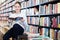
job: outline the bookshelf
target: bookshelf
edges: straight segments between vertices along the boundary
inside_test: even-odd
[[[59,40],[60,37],[59,38],[60,35],[58,34],[60,34],[60,30],[59,32],[60,28],[60,1],[58,0],[45,0],[47,1],[43,0],[19,0],[17,1],[21,2],[22,9],[21,7],[21,9],[22,13],[26,13],[27,20],[29,27],[29,32],[35,34],[39,33],[40,35],[47,36],[52,39],[55,40]],[[5,2],[1,4],[0,8],[2,9],[0,13],[0,14],[4,14],[8,13],[8,14],[14,11],[14,9],[12,9],[14,4],[16,1],[12,0],[8,0],[10,1],[5,1]],[[14,18],[10,18],[8,19],[12,19]],[[6,16],[1,16],[4,17]],[[7,15],[6,17],[8,17]],[[59,35],[58,37],[57,35],[58,35]],[[47,38],[46,40],[48,40]],[[10,5],[11,4],[13,5]],[[8,5],[9,5],[9,6],[8,7]],[[1,18],[0,17],[0,19],[1,19]],[[53,36],[52,37],[52,35],[53,35]],[[55,36],[55,37],[54,38],[54,36]]]
[[[48,34],[48,37],[52,38],[53,40],[60,40],[58,39],[59,37],[57,35],[59,35],[58,33],[59,33],[60,28],[59,28],[59,22],[58,21],[59,21],[59,18],[56,17],[60,16],[59,12],[58,11],[59,11],[59,3],[60,1],[59,0],[57,0],[56,1],[54,0],[54,1],[42,2],[42,3],[41,5],[40,8],[42,8],[43,10],[41,10],[42,15],[40,15],[40,26],[39,27],[40,27],[40,31],[42,31],[42,32],[40,32],[41,35],[46,35],[44,31],[41,30],[46,30],[48,33],[47,33]],[[43,22],[41,22],[41,20],[43,20]],[[47,28],[48,30],[44,29]],[[55,4],[57,5],[55,6]],[[56,35],[55,33],[57,33]],[[49,7],[49,6],[51,6]],[[50,7],[52,7],[50,8]],[[58,8],[56,9],[56,8]],[[57,6],[57,7],[56,7]],[[52,9],[51,8],[52,8]],[[44,11],[43,11],[44,10]]]
[[[30,13],[30,12],[26,12],[30,14],[27,14],[27,21],[28,21],[28,25],[33,26],[33,27],[38,27],[39,28],[39,32],[41,36],[43,34],[44,35],[47,35],[43,33],[47,33],[42,30],[46,30],[48,33],[47,34],[51,36],[48,36],[50,38],[54,40],[59,40],[56,35],[58,35],[58,34],[54,34],[53,32],[55,31],[55,33],[59,33],[59,30],[60,30],[60,23],[59,23],[59,20],[60,19],[59,16],[60,16],[59,7],[60,7],[60,4],[59,3],[60,3],[60,1],[59,0],[46,0],[45,2],[44,0],[39,0],[40,1],[38,5],[30,6],[23,9],[27,9],[28,10],[37,6],[39,7],[39,14],[38,15],[33,14],[35,12],[33,11],[33,13]],[[39,18],[39,24],[37,25],[35,23],[30,23],[33,22],[31,21],[33,19],[34,22],[34,19],[35,17]],[[55,22],[57,22],[56,25],[54,26],[54,23],[52,23],[54,19],[55,19]],[[53,33],[53,36],[52,35],[51,33]],[[58,32],[56,32],[56,29]],[[31,20],[30,18],[32,18]],[[42,24],[41,26],[40,24]],[[55,35],[55,37],[53,37]],[[56,9],[56,8],[58,8]],[[41,19],[41,18],[43,18]],[[35,19],[35,20],[37,20]],[[48,21],[48,20],[50,20]],[[52,8],[52,9],[51,8]],[[34,18],[33,17],[34,17]],[[55,18],[56,18],[56,19]],[[29,21],[28,21],[29,20]],[[41,20],[42,20],[42,21]],[[31,22],[30,22],[31,21]],[[40,21],[41,21],[41,22]],[[46,21],[46,22],[45,21]],[[45,23],[44,23],[45,22]],[[50,23],[49,22],[50,22]],[[52,25],[53,25],[53,26]],[[49,31],[49,32],[48,32]],[[49,33],[49,34],[48,34]]]

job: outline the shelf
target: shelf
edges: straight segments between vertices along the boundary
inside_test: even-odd
[[[10,18],[8,19],[15,20],[15,18],[14,18]]]
[[[40,15],[40,17],[47,17],[56,16],[60,16],[60,13],[55,13],[57,14],[50,14]]]
[[[38,27],[39,25],[32,24],[28,24],[28,25],[32,25],[33,26]]]
[[[25,1],[20,1],[20,3],[27,1],[29,0],[23,0]]]
[[[49,27],[45,26],[41,26],[33,24],[27,24],[30,25],[37,27],[42,28],[54,29],[60,30],[60,28]]]
[[[60,2],[59,0],[54,0],[56,1],[52,1],[43,3],[40,4],[41,6],[49,4],[54,4]]]
[[[39,17],[39,15],[29,15],[26,17]]]
[[[1,17],[10,17],[8,16],[0,16]]]
[[[4,12],[2,13],[7,13],[12,12],[14,11],[10,11],[6,12]]]
[[[49,27],[45,26],[39,26],[39,28],[43,28],[54,29],[60,30],[60,28]]]
[[[25,7],[27,8],[23,8],[20,10],[31,8],[39,6],[40,5],[33,5],[35,6]]]

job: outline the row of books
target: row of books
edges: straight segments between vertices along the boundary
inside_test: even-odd
[[[12,8],[16,1],[14,1],[5,5],[1,8],[1,12],[0,13],[11,11],[12,11]],[[11,6],[12,6],[12,7],[11,8]]]
[[[40,0],[40,3],[44,3],[52,1],[57,1],[55,0]]]
[[[8,22],[9,21],[6,21],[0,20],[0,27],[4,27],[9,25]]]
[[[28,24],[32,24],[39,25],[39,18],[37,17],[27,17],[27,20]]]
[[[60,13],[60,3],[56,3],[58,4],[47,4],[49,5],[40,6],[40,13],[43,14],[55,14]]]
[[[58,17],[49,17],[51,18],[47,17],[41,17],[40,20],[40,26],[44,26],[51,27],[49,26],[56,28],[60,28],[60,16],[56,16]]]
[[[27,15],[39,15],[39,12],[37,8],[31,8],[27,9]]]
[[[8,17],[0,17],[0,20],[8,20]]]
[[[4,13],[6,14],[0,14],[0,17],[4,16],[8,16],[8,13]]]
[[[7,18],[8,14],[7,13],[5,14],[0,14],[0,20],[8,20],[8,16]]]
[[[39,5],[39,0],[28,0],[30,1],[26,1],[21,3],[22,7],[22,8],[31,7],[37,5]]]
[[[40,35],[47,36],[54,40],[60,40],[60,30],[49,29],[45,28],[41,28],[39,31],[40,31]]]
[[[26,8],[26,2],[22,2],[21,4],[21,8]]]
[[[17,1],[14,1],[10,3],[7,3],[5,4],[4,2],[3,4],[1,5],[2,7],[0,8],[4,9],[7,8],[11,6]],[[12,1],[12,0],[11,0]],[[3,5],[3,6],[2,5]]]
[[[50,22],[50,18],[48,17],[41,17],[40,20],[40,26],[50,26],[51,25]]]
[[[13,0],[8,0],[6,1],[2,4],[1,4],[0,8],[1,7],[7,4]]]
[[[12,11],[12,7],[9,8],[4,10],[3,11],[3,12],[7,12]]]
[[[27,7],[32,6],[39,5],[39,1],[41,0],[30,0],[28,1],[27,2]]]
[[[29,32],[35,34],[39,33],[38,32],[38,27],[32,26],[30,24],[29,29],[30,29]]]

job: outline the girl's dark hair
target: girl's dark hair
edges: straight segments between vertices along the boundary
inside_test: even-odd
[[[18,3],[21,7],[21,3],[19,2],[14,3],[17,4]]]

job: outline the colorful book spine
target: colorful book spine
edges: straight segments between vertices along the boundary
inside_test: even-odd
[[[44,26],[44,17],[41,17],[40,20],[40,26]]]
[[[58,40],[60,40],[60,29],[58,32]]]
[[[57,25],[57,19],[58,18],[54,17],[52,19],[52,27],[57,28],[58,23]]]
[[[58,28],[60,28],[60,16],[57,16]]]
[[[54,39],[54,35],[55,37],[54,33],[54,29],[50,29],[50,38],[53,39]]]
[[[60,3],[57,3],[58,7],[58,13],[60,13]]]
[[[39,18],[37,17],[35,17],[35,24],[38,25],[39,25]]]
[[[54,36],[55,34],[54,39],[54,40],[58,40],[58,30],[54,30]]]

